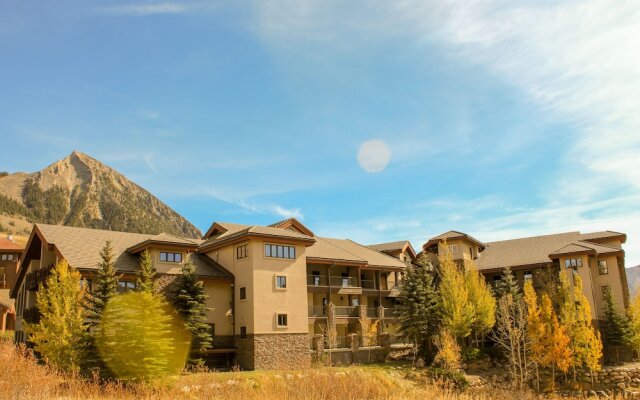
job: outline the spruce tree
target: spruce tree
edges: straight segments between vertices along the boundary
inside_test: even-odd
[[[48,363],[65,372],[78,372],[84,353],[86,329],[84,301],[85,301],[85,291],[80,284],[80,275],[77,271],[71,270],[66,261],[62,260],[58,263],[37,293],[36,303],[41,315],[39,323],[34,325],[27,325],[27,331],[30,335],[29,340],[35,344],[35,349]]]
[[[156,270],[153,265],[150,252],[148,250],[144,250],[140,256],[140,260],[136,278],[136,287],[138,291],[153,293],[155,289],[155,280]]]
[[[604,312],[604,325],[602,329],[603,342],[607,345],[614,347],[616,351],[616,362],[619,362],[619,354],[618,356],[619,347],[627,342],[627,332],[628,322],[625,316],[619,312],[617,307],[613,300],[611,290],[608,286],[603,294]]]
[[[198,280],[195,270],[190,258],[188,258],[181,268],[181,275],[178,276],[174,284],[175,288],[172,294],[173,305],[184,321],[185,327],[191,335],[191,348],[189,358],[189,363],[197,365],[204,362],[202,358],[205,351],[209,350],[212,346],[213,339],[211,335],[209,325],[205,323],[207,311],[206,300],[208,297],[205,292],[203,282]]]
[[[435,289],[431,273],[424,267],[409,267],[406,271],[404,284],[401,289],[399,310],[400,334],[414,344],[414,349],[419,348],[424,355],[426,342],[430,348],[431,336],[438,332],[438,295]]]
[[[515,276],[509,267],[507,267],[502,270],[501,279],[497,283],[495,292],[498,298],[500,298],[507,294],[511,294],[514,301],[518,301],[522,296],[521,291]]]
[[[81,366],[85,373],[92,374],[95,370],[102,377],[110,376],[106,366],[102,361],[98,353],[96,346],[94,333],[99,327],[104,309],[112,297],[117,294],[118,278],[114,264],[114,259],[113,250],[108,240],[100,252],[101,261],[98,263],[97,270],[94,276],[92,291],[88,296],[87,307],[87,318],[89,325],[90,333],[87,337],[85,363]]]

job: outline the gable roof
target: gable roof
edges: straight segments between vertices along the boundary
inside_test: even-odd
[[[459,239],[464,239],[468,240],[477,245],[482,249],[485,249],[485,244],[476,239],[470,235],[459,231],[451,230],[444,233],[436,236],[428,240],[423,246],[424,250],[425,249],[429,248],[441,242],[446,240]]]
[[[476,261],[478,269],[500,269],[508,266],[512,267],[550,263],[551,259],[557,258],[561,255],[574,253],[611,254],[624,251],[620,248],[597,243],[591,241],[601,238],[607,238],[618,237],[627,235],[609,231],[582,234],[577,231],[537,236],[486,243],[486,248],[479,255]]]
[[[413,258],[417,258],[417,254],[413,248],[410,242],[406,240],[402,240],[404,241],[400,241],[381,243],[377,244],[367,245],[366,247],[372,250],[385,253],[396,252],[402,252],[406,249],[409,250]]]
[[[310,244],[316,240],[312,237],[292,230],[280,228],[255,225],[251,226],[235,224],[221,223],[215,223],[211,226],[216,225],[225,231],[222,231],[218,228],[213,230],[209,238],[199,245],[198,252],[203,253],[222,245],[251,236],[260,236],[277,239],[281,239],[297,241],[301,241]]]
[[[405,268],[406,264],[396,258],[374,250],[348,239],[339,239],[322,237],[316,237],[316,242],[306,250],[306,256],[309,261],[320,260],[361,264],[364,266],[388,268]]]
[[[589,233],[581,234],[581,238],[584,240],[593,241],[603,240],[615,238],[620,238],[623,244],[626,240],[626,234],[618,232],[612,231],[606,230],[608,231],[602,231]]]
[[[303,224],[295,218],[292,217],[275,223],[268,226],[273,227],[285,229],[292,229],[304,234],[312,237],[315,236],[313,232]]]
[[[3,237],[5,238],[0,238],[0,252],[9,251],[20,251],[24,250],[24,246],[17,243],[12,240],[7,239],[9,238]]]
[[[191,239],[179,237],[172,234],[162,233],[151,237],[139,243],[137,243],[128,248],[127,251],[134,254],[142,251],[151,245],[167,245],[180,247],[191,248],[195,249],[203,241],[198,239]]]

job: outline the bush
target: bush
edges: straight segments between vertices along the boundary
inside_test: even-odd
[[[427,369],[427,376],[433,380],[442,382],[453,385],[457,389],[463,390],[469,386],[469,382],[466,379],[463,373],[458,372],[435,367],[431,367]]]
[[[484,355],[483,351],[477,348],[473,347],[469,347],[462,350],[461,357],[464,362],[468,362],[480,359]]]

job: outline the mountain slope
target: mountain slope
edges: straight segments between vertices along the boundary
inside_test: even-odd
[[[629,289],[630,295],[632,296],[636,293],[640,286],[640,265],[632,267],[626,269],[627,278]]]
[[[15,231],[24,231],[24,226],[28,223],[39,222],[131,232],[157,233],[166,232],[185,237],[198,238],[201,232],[185,219],[147,191],[129,180],[117,171],[82,153],[74,151],[66,158],[54,163],[42,170],[31,174],[17,173],[0,177],[0,228]]]

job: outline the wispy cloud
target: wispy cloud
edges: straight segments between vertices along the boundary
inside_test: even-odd
[[[159,3],[121,4],[101,8],[97,10],[99,13],[111,15],[136,16],[146,16],[166,14],[182,14],[192,9],[192,5],[188,3],[168,2],[163,2]]]
[[[292,217],[297,219],[302,220],[304,219],[304,215],[302,213],[299,208],[287,209],[282,207],[278,205],[277,204],[274,208],[275,213],[285,218],[292,218]]]

